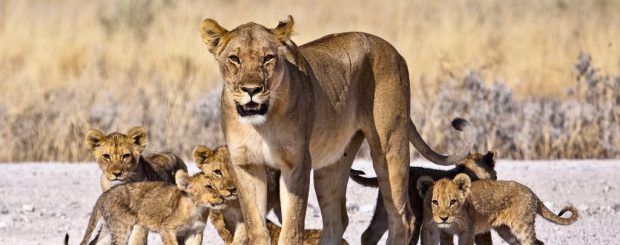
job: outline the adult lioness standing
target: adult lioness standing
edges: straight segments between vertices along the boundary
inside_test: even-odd
[[[409,156],[408,139],[427,158],[436,163],[447,165],[456,163],[466,156],[469,147],[452,156],[442,156],[431,150],[421,138],[410,119],[410,98],[408,74],[406,63],[393,46],[382,39],[366,33],[346,33],[330,35],[299,47],[289,39],[293,29],[293,20],[291,16],[273,29],[254,23],[243,24],[229,32],[212,19],[202,21],[201,30],[202,38],[218,62],[225,81],[222,96],[222,125],[232,160],[248,234],[253,244],[269,244],[269,235],[265,225],[266,196],[265,165],[281,170],[281,196],[283,215],[283,229],[279,241],[285,244],[302,244],[310,171],[314,169],[314,182],[323,219],[323,231],[320,244],[338,244],[348,223],[345,198],[349,169],[363,140],[367,138],[389,219],[388,244],[404,244],[408,242],[414,222],[407,196]]]

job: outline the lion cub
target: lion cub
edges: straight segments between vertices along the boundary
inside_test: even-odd
[[[494,168],[495,164],[495,152],[489,152],[484,155],[477,153],[471,154],[454,168],[446,171],[419,167],[409,167],[409,198],[413,213],[416,219],[414,227],[414,232],[410,244],[417,244],[422,224],[423,204],[423,198],[419,196],[414,185],[421,176],[429,176],[436,180],[443,178],[452,178],[460,173],[465,173],[473,179],[496,179],[497,174]],[[361,244],[377,244],[383,235],[388,229],[388,221],[387,212],[384,207],[381,192],[379,192],[377,198],[375,211],[370,224],[367,229],[363,232],[361,239]],[[359,184],[368,187],[379,187],[377,178],[368,178],[360,176],[365,173],[361,171],[352,169],[350,173],[350,178]],[[491,233],[485,233],[476,238],[479,244],[484,243],[489,244],[491,240]],[[452,241],[451,236],[448,240]],[[443,241],[448,238],[442,238]]]
[[[103,171],[100,182],[102,190],[105,191],[118,184],[141,181],[162,181],[170,184],[174,184],[174,175],[179,169],[187,172],[187,168],[181,158],[171,153],[161,153],[142,156],[142,153],[148,143],[148,138],[147,131],[142,127],[134,127],[125,134],[114,132],[107,135],[96,129],[91,129],[85,134],[84,143],[88,150],[92,152],[98,163],[101,170]]]
[[[177,236],[185,238],[185,244],[201,244],[203,232],[210,209],[217,210],[225,208],[225,201],[219,193],[217,183],[203,173],[199,173],[189,177],[185,171],[178,171],[175,176],[176,186],[169,185],[163,182],[138,182],[115,186],[101,195],[98,199],[93,210],[85,235],[81,243],[83,245],[87,244],[99,218],[103,218],[112,235],[112,244],[127,244],[132,227],[137,225],[159,233],[164,244],[177,244]]]
[[[319,243],[321,231],[319,230],[312,229],[310,230],[305,230],[304,232],[303,241],[303,245],[318,245]],[[271,240],[271,244],[274,245],[278,245],[278,242],[281,231],[281,227],[280,227],[268,219],[266,220],[267,224],[267,229],[268,229]],[[347,241],[343,239],[342,240],[340,244],[341,245],[348,245]]]
[[[232,173],[229,169],[231,163],[226,145],[220,146],[213,150],[205,146],[200,145],[194,148],[193,153],[194,159],[198,167],[207,175],[212,175],[214,179],[222,181],[226,187],[222,188],[230,190],[226,193],[222,194],[228,202],[224,209],[213,211],[210,217],[212,223],[225,243],[243,244],[247,243],[247,238],[243,221],[243,216],[238,198]],[[280,172],[272,169],[267,169],[267,183],[268,203],[267,210],[273,210],[279,220],[281,221],[281,212],[279,194],[279,182]],[[304,244],[318,244],[320,236],[320,230],[306,230],[304,233]],[[281,228],[267,220],[267,225],[273,244],[277,244]],[[348,244],[343,238],[341,244]]]
[[[544,244],[537,239],[534,228],[536,213],[554,223],[562,225],[569,225],[575,222],[578,216],[577,210],[573,206],[564,207],[557,216],[549,210],[542,202],[528,187],[513,181],[480,180],[473,182],[467,174],[459,174],[452,180],[444,178],[434,183],[432,177],[424,176],[418,179],[417,186],[420,196],[424,196],[424,215],[422,235],[422,244],[438,244],[440,231],[459,236],[459,244],[473,244],[475,235],[494,229],[507,242],[511,244]],[[571,217],[567,218],[559,217],[567,211],[571,211]]]

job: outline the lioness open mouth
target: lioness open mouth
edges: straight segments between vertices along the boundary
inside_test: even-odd
[[[257,115],[264,115],[267,113],[269,104],[268,102],[261,104],[259,104],[253,101],[250,102],[244,105],[241,105],[237,104],[236,109],[237,107],[238,114],[243,117]]]

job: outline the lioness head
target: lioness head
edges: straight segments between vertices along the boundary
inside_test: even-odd
[[[204,206],[218,210],[226,207],[225,199],[219,193],[219,191],[212,178],[200,172],[190,177],[185,171],[180,170],[175,173],[175,183],[177,183],[177,188],[187,193],[195,204]]]
[[[434,183],[431,177],[425,176],[420,177],[417,182],[417,188],[420,196],[424,197],[424,204],[427,209],[429,204],[432,211],[432,222],[436,224],[439,228],[449,228],[454,224],[461,222],[457,217],[457,216],[464,204],[469,193],[471,185],[471,180],[466,174],[460,173],[453,180],[447,179],[441,179]]]
[[[194,159],[198,168],[200,168],[205,175],[213,180],[214,184],[220,192],[220,194],[227,200],[235,200],[238,196],[237,189],[232,174],[229,169],[230,160],[228,150],[225,144],[213,150],[203,145],[200,145],[194,148],[193,153]]]
[[[132,174],[135,170],[141,153],[147,145],[148,140],[146,130],[142,127],[136,127],[129,130],[127,134],[115,132],[107,135],[96,129],[92,129],[87,132],[84,139],[84,143],[88,150],[92,152],[104,174],[105,178],[111,181],[119,180],[120,181],[124,180]]]
[[[232,92],[233,98],[237,112],[242,123],[257,125],[264,123],[270,110],[274,105],[274,98],[284,74],[284,67],[292,58],[290,47],[294,45],[290,40],[290,36],[293,31],[293,18],[289,15],[287,21],[281,21],[273,30],[255,23],[247,23],[229,31],[222,27],[215,21],[211,19],[205,19],[202,23],[200,29],[202,39],[218,62],[225,81],[225,88]]]
[[[464,160],[459,163],[459,165],[462,165],[471,171],[480,179],[490,179],[497,180],[497,173],[494,168],[495,166],[495,158],[497,154],[493,151],[494,152],[490,151],[485,155],[478,153],[472,153],[467,156]]]

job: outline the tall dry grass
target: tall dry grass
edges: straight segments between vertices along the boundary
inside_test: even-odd
[[[238,0],[192,1],[148,0],[78,1],[0,0],[0,128],[0,161],[79,160],[89,159],[81,144],[82,133],[88,128],[96,127],[105,131],[126,130],[135,125],[145,125],[151,132],[151,150],[169,149],[188,155],[192,146],[199,143],[214,144],[222,142],[218,119],[218,91],[212,92],[221,80],[217,66],[202,44],[197,31],[200,21],[206,17],[214,18],[224,26],[231,27],[250,21],[272,26],[289,13],[296,17],[297,35],[293,38],[300,44],[330,33],[348,31],[364,31],[381,36],[393,44],[405,57],[410,66],[415,105],[426,104],[437,107],[435,98],[445,92],[446,81],[452,81],[457,90],[470,79],[460,78],[468,70],[475,70],[479,81],[503,80],[515,107],[523,107],[533,100],[546,100],[550,97],[560,97],[566,100],[555,102],[558,107],[566,107],[573,98],[565,92],[574,82],[573,63],[581,50],[591,54],[600,70],[611,73],[620,67],[620,30],[619,1],[536,1],[532,0],[486,1],[393,1],[389,3],[378,1],[295,1],[291,2]],[[445,126],[424,126],[423,134],[432,142],[442,142]],[[572,157],[576,154],[544,154],[526,147],[524,152],[506,156],[534,158],[541,157]],[[438,121],[430,120],[434,115],[421,110],[414,110],[414,121],[424,125],[442,124],[448,120]],[[441,112],[454,112],[474,118],[478,114],[488,115],[475,109],[467,110],[448,107]],[[597,152],[580,156],[603,157],[615,156]],[[612,141],[590,143],[607,144],[617,149],[618,142]],[[499,122],[483,120],[477,123],[495,124]],[[474,103],[474,99],[466,98],[461,103]],[[584,130],[583,126],[566,128]],[[481,88],[490,84],[481,82]]]

